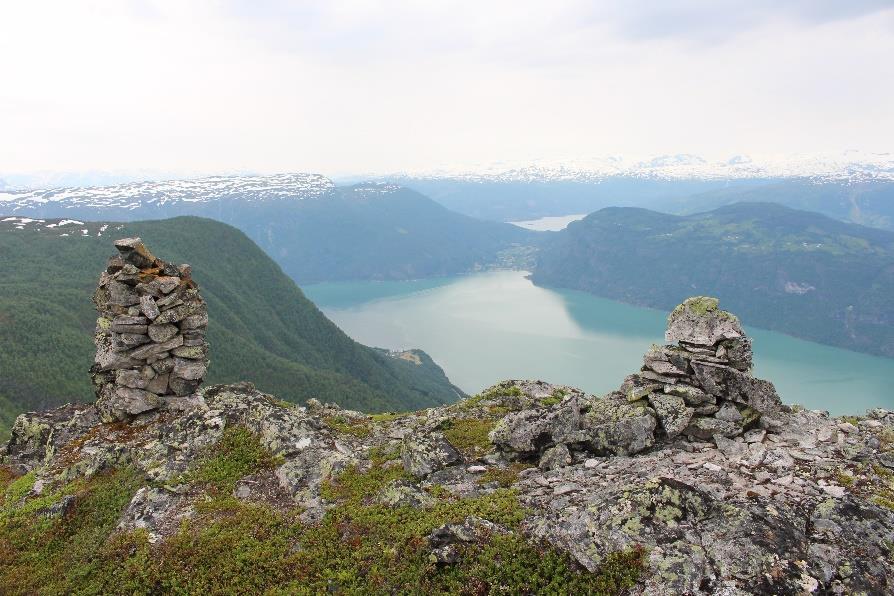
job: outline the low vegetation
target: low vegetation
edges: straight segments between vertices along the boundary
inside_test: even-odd
[[[239,478],[270,468],[277,461],[246,428],[233,426],[185,478],[204,493],[196,502],[194,514],[164,540],[153,543],[145,530],[115,531],[120,515],[145,479],[129,468],[117,469],[34,495],[35,475],[16,476],[10,469],[0,468],[0,594],[73,594],[216,593],[260,594],[382,593],[531,594],[616,594],[634,585],[643,567],[645,554],[639,549],[609,554],[596,574],[580,569],[568,556],[548,546],[531,543],[520,532],[525,513],[513,490],[502,488],[473,498],[459,498],[443,490],[432,505],[421,507],[381,505],[374,498],[390,482],[408,480],[402,467],[394,463],[398,451],[392,446],[373,449],[369,469],[348,468],[325,483],[321,495],[333,505],[319,524],[301,524],[298,509],[288,510],[236,499],[230,495]],[[438,564],[430,555],[429,533],[447,523],[462,523],[471,516],[497,523],[500,531],[484,532],[477,541],[458,544],[460,561],[451,565]]]

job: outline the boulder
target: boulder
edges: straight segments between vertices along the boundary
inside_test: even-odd
[[[718,299],[704,296],[695,296],[687,299],[673,310],[668,320],[668,325],[665,335],[666,342],[679,342],[701,346],[714,346],[722,340],[736,339],[746,336],[736,316],[720,309]]]

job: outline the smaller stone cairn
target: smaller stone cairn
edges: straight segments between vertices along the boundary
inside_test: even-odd
[[[659,421],[658,432],[668,440],[682,434],[692,439],[705,440],[738,436],[765,417],[764,425],[769,425],[781,406],[781,401],[772,383],[752,377],[752,345],[735,316],[720,309],[716,298],[699,296],[687,299],[670,314],[665,338],[669,345],[652,347],[644,357],[644,364],[640,372],[627,377],[620,390],[632,404],[647,400]]]
[[[161,408],[184,409],[199,401],[196,392],[206,373],[209,362],[206,332],[208,321],[207,308],[191,275],[190,265],[176,266],[154,257],[138,238],[124,238],[113,243],[119,254],[110,258],[101,276],[93,300],[99,313],[95,333],[96,354],[91,373],[97,398],[97,408],[105,420],[128,420],[141,413]]]

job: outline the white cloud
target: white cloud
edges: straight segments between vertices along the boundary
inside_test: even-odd
[[[600,154],[643,155],[685,151],[713,157],[742,153],[837,151],[850,148],[890,152],[894,121],[894,10],[884,10],[884,3],[780,2],[662,3],[600,3],[597,10],[583,1],[371,2],[81,2],[4,2],[0,14],[0,171],[120,169],[215,172],[304,170],[337,173],[425,168],[445,164]]]

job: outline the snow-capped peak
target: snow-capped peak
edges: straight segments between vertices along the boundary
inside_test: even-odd
[[[821,181],[853,182],[872,179],[894,181],[894,153],[875,153],[850,151],[840,154],[794,155],[765,155],[759,156],[737,155],[725,159],[711,160],[692,154],[665,155],[636,160],[616,156],[566,159],[542,159],[524,163],[501,162],[470,167],[447,167],[424,171],[407,172],[379,178],[441,178],[474,181],[516,182],[521,181],[571,181],[594,182],[613,177],[677,180],[697,179],[704,180],[762,178],[806,178]]]
[[[62,203],[70,207],[113,208],[132,210],[147,206],[162,206],[180,202],[199,203],[231,198],[237,198],[243,201],[262,201],[278,199],[301,199],[316,198],[330,193],[334,188],[333,182],[324,176],[315,174],[293,173],[264,176],[216,176],[186,180],[173,180],[158,182],[135,182],[111,186],[75,188],[63,188],[17,191],[0,191],[0,211],[52,203]]]

